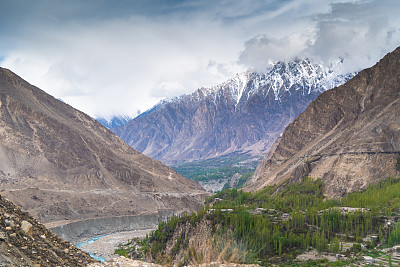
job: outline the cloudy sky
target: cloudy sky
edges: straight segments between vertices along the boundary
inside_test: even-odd
[[[383,56],[400,45],[400,0],[341,1],[327,0],[165,0],[0,0],[0,66],[10,69],[31,83],[89,115],[109,117],[114,114],[135,114],[146,110],[163,98],[169,98],[221,83],[238,72],[251,68],[262,72],[270,62],[308,57],[325,64],[343,57],[345,63],[344,72],[355,71],[372,66]]]

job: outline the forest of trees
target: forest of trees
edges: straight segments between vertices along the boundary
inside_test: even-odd
[[[235,189],[225,190],[209,198],[204,208],[193,214],[173,216],[163,223],[142,242],[141,253],[131,254],[124,254],[133,257],[145,257],[151,255],[152,260],[164,263],[171,261],[179,250],[187,250],[188,239],[185,235],[180,236],[171,254],[167,255],[165,250],[166,244],[172,237],[177,226],[189,221],[194,226],[206,220],[211,223],[212,227],[211,233],[215,240],[232,239],[232,244],[241,244],[244,256],[239,258],[241,263],[260,263],[266,265],[279,262],[292,262],[297,255],[310,248],[323,252],[340,253],[344,242],[355,244],[347,253],[358,252],[362,244],[369,248],[373,248],[377,246],[392,246],[400,243],[400,223],[387,224],[388,220],[395,221],[400,213],[400,178],[389,178],[375,185],[371,185],[363,192],[352,193],[340,199],[325,199],[323,195],[324,184],[322,180],[305,178],[303,182],[296,184],[285,183],[267,187],[259,192],[251,193]],[[368,242],[362,240],[373,235],[377,238],[370,238]],[[345,209],[340,207],[352,207]]]

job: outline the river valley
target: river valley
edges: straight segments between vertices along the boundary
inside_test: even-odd
[[[106,261],[116,256],[113,251],[119,246],[117,245],[125,243],[135,237],[139,237],[140,238],[144,237],[156,228],[151,229],[138,230],[119,232],[107,235],[100,236],[89,239],[86,241],[75,245],[78,246],[77,247],[90,254],[94,258],[102,262]]]
[[[88,253],[94,258],[102,262],[111,259],[114,255],[114,250],[121,244],[135,237],[144,237],[149,233],[156,228],[159,222],[164,220],[173,214],[173,210],[159,210],[158,213],[146,214],[130,216],[111,217],[78,221],[57,226],[50,228],[51,231],[74,244],[79,248]]]

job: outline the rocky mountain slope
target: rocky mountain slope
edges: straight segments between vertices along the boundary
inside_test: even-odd
[[[249,153],[253,155],[259,155],[267,151],[278,136],[283,132],[284,128],[300,114],[321,92],[343,83],[353,75],[338,75],[338,69],[340,64],[331,68],[324,68],[319,65],[312,64],[309,60],[300,60],[288,63],[279,62],[270,67],[266,73],[258,73],[251,71],[239,74],[224,83],[211,88],[202,88],[191,94],[160,103],[150,110],[134,119],[124,126],[113,129],[123,140],[136,149],[151,157],[173,165],[185,162],[215,157],[233,152]]]
[[[81,251],[70,243],[63,240],[48,230],[35,219],[9,201],[0,196],[0,266],[83,266],[96,261],[87,254]]]
[[[248,190],[257,190],[270,184],[279,183],[287,179],[297,181],[306,176],[323,179],[325,183],[325,195],[330,196],[340,196],[349,192],[361,190],[367,185],[389,176],[397,175],[399,171],[400,158],[400,47],[393,52],[388,54],[373,67],[362,71],[356,76],[345,84],[337,88],[323,93],[292,123],[288,126],[282,136],[258,166],[256,172],[248,183]]]
[[[157,212],[161,210],[190,211],[200,207],[204,191],[198,184],[182,176],[158,161],[148,158],[127,145],[109,130],[93,119],[56,99],[28,83],[8,70],[0,68],[0,189],[2,194],[31,213],[43,222],[48,222],[128,215]]]

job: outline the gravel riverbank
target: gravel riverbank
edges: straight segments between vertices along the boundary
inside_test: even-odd
[[[85,244],[80,247],[83,251],[87,252],[108,260],[117,256],[113,254],[119,243],[125,243],[131,239],[135,237],[144,237],[154,229],[146,229],[144,230],[139,230],[119,232],[107,235],[100,238],[95,241]]]

